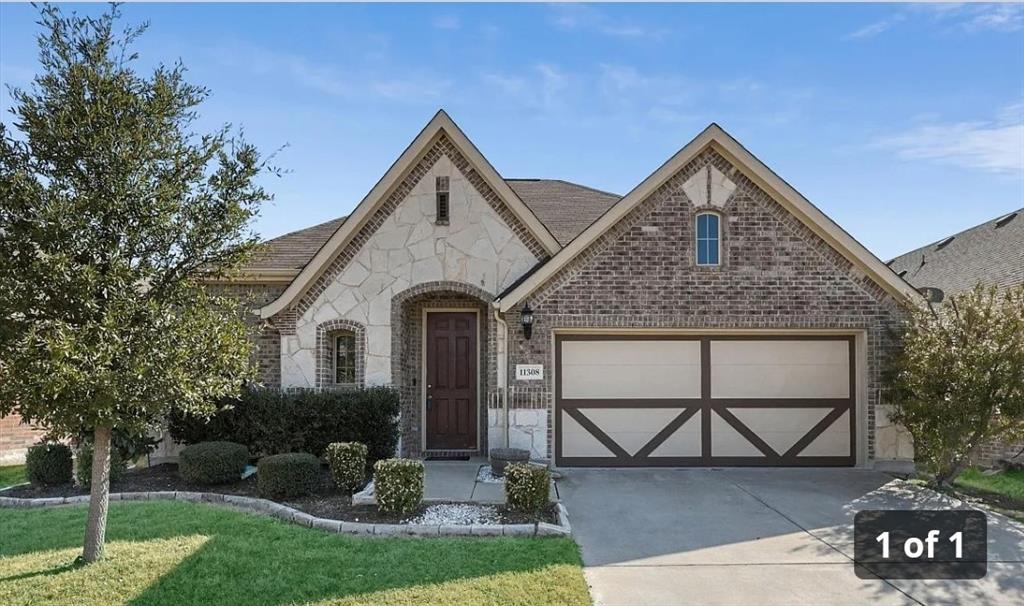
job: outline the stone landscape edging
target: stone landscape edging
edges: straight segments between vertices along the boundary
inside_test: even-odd
[[[110,501],[177,501],[222,504],[251,513],[269,516],[297,525],[356,536],[424,537],[457,536],[516,536],[520,537],[571,536],[571,531],[566,510],[561,503],[557,503],[559,524],[539,522],[530,524],[456,525],[397,524],[351,522],[317,517],[279,503],[261,498],[205,492],[175,491],[154,491],[147,492],[110,493]],[[0,507],[23,508],[84,504],[90,501],[89,495],[63,497],[31,498],[4,497],[0,489]]]

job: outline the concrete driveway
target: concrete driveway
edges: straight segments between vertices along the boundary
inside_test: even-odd
[[[572,469],[557,483],[560,495],[567,505],[576,540],[582,548],[586,577],[597,605],[761,604],[973,604],[1024,604],[1024,526],[999,515],[989,515],[989,564],[987,577],[976,581],[861,580],[853,573],[853,515],[860,509],[934,509],[963,507],[960,502],[871,471],[820,469],[761,469],[595,470]]]

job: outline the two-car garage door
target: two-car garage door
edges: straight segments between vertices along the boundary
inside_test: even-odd
[[[851,466],[855,464],[856,409],[855,400],[854,340],[852,336],[750,336],[584,335],[556,335],[556,407],[555,456],[557,466]]]

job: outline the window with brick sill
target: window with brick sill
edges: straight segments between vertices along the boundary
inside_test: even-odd
[[[441,225],[448,225],[450,218],[450,204],[449,177],[445,176],[440,176],[435,179],[436,201],[436,212],[435,223]]]

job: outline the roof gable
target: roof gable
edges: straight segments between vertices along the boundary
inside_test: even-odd
[[[613,206],[557,254],[500,300],[500,310],[505,313],[550,279],[561,269],[595,242],[706,148],[711,147],[833,248],[861,270],[886,291],[902,300],[920,298],[919,293],[875,256],[759,160],[716,124],[712,124],[703,131]]]
[[[436,143],[443,137],[465,158],[480,177],[495,193],[549,255],[556,253],[560,248],[558,241],[502,178],[443,110],[437,113],[374,187],[303,268],[279,298],[259,310],[261,317],[268,318],[279,313],[298,301],[320,275],[371,219],[380,205],[387,199],[396,186],[402,182],[423,156]]]

